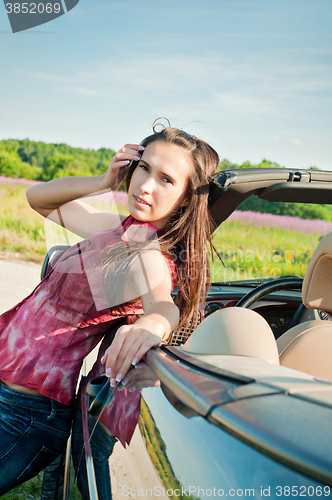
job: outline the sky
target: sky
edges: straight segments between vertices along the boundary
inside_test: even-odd
[[[332,2],[328,0],[172,0],[166,2],[147,0],[80,0],[76,7],[59,18],[38,27],[12,34],[4,3],[0,5],[0,140],[10,138],[68,144],[72,146],[97,149],[106,147],[118,150],[126,143],[137,143],[152,132],[152,123],[158,116],[166,116],[172,124],[208,141],[218,152],[221,158],[236,163],[247,161],[256,164],[266,159],[291,168],[308,168],[312,166],[332,171]]]

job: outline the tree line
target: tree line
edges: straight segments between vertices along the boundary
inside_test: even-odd
[[[59,177],[70,176],[81,176],[98,175],[105,172],[115,152],[111,149],[101,148],[97,150],[78,148],[74,148],[66,144],[46,144],[43,142],[34,142],[27,139],[23,140],[16,140],[11,139],[0,141],[0,175],[16,178],[22,178],[41,181],[48,181]]]
[[[105,172],[116,151],[106,148],[101,148],[97,150],[78,148],[74,148],[64,143],[58,144],[47,144],[43,142],[35,142],[28,139],[21,140],[9,139],[0,141],[0,175],[15,178],[22,178],[40,181],[48,181],[59,177],[70,176],[85,176],[98,175]],[[332,220],[332,206],[322,205],[287,203],[272,203],[252,196],[241,205],[240,210],[251,210],[257,212],[294,216],[311,219],[317,219]],[[254,167],[265,168],[281,168],[278,164],[265,159],[260,164],[252,164],[248,161],[238,165],[225,159],[220,162],[219,170],[228,170],[238,168],[250,168]]]

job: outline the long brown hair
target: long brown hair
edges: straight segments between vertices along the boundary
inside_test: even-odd
[[[176,302],[180,310],[180,322],[177,332],[184,328],[184,340],[188,335],[188,328],[190,323],[190,332],[198,323],[198,313],[200,302],[204,301],[210,286],[211,278],[210,267],[208,257],[208,247],[210,247],[212,260],[214,248],[211,235],[213,224],[208,211],[209,181],[213,175],[217,172],[219,164],[219,157],[216,151],[204,141],[179,129],[168,127],[147,137],[140,143],[145,147],[155,141],[161,141],[183,147],[190,153],[194,167],[188,183],[187,198],[186,206],[180,207],[179,211],[169,219],[163,233],[159,238],[159,244],[162,252],[174,260],[179,278],[177,298]],[[139,161],[134,161],[130,166],[126,179],[126,188],[128,192],[132,174],[138,165]]]

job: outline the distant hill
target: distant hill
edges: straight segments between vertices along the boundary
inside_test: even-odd
[[[105,172],[115,152],[111,149],[103,148],[96,150],[78,148],[74,148],[66,144],[46,144],[43,142],[34,142],[27,139],[23,140],[16,140],[11,139],[0,141],[0,175],[8,177],[45,181],[64,176],[98,175]]]

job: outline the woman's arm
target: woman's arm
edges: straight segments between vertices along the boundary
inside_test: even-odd
[[[106,375],[111,376],[111,383],[114,387],[117,382],[121,381],[131,366],[137,364],[151,347],[159,345],[162,340],[168,339],[172,331],[176,330],[179,320],[179,309],[174,303],[171,296],[172,284],[170,275],[164,258],[162,258],[163,264],[163,269],[157,270],[159,275],[157,284],[145,294],[141,296],[142,303],[145,314],[132,325],[124,325],[118,329],[111,345],[106,352],[102,360],[105,365]],[[151,252],[146,252],[144,261],[146,264],[143,274],[149,276],[153,270],[153,264],[154,260],[151,256]],[[142,284],[138,284],[137,287],[140,288]]]
[[[97,194],[114,189],[125,176],[130,161],[139,158],[142,147],[138,145],[126,145],[113,157],[107,170],[103,175],[88,177],[66,177],[57,179],[31,187],[27,192],[27,200],[31,207],[43,216],[59,224],[63,222],[65,227],[75,233],[85,238],[94,233],[108,229],[119,224],[121,217],[117,214],[107,213],[96,209],[78,199],[90,195]],[[61,206],[60,215],[59,217],[59,210]]]

